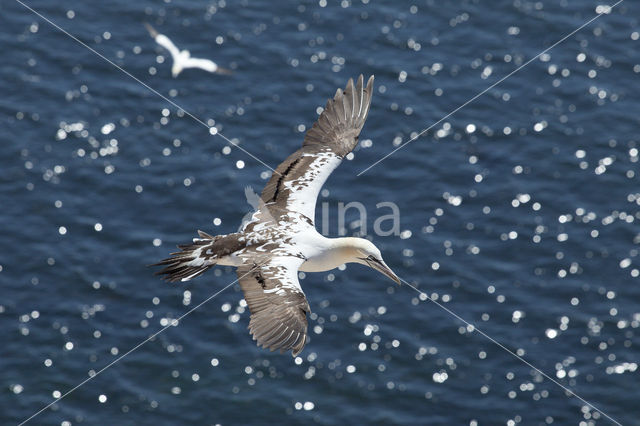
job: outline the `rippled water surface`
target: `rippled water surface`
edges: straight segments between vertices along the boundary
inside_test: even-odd
[[[372,109],[355,155],[332,174],[321,197],[332,236],[338,236],[338,203],[358,201],[367,207],[369,234],[376,218],[389,212],[376,204],[393,201],[400,210],[400,236],[372,236],[390,266],[441,306],[361,266],[307,275],[302,281],[313,312],[309,325],[312,339],[298,359],[256,348],[246,329],[250,316],[237,285],[220,294],[36,417],[32,424],[442,424],[491,425],[640,424],[640,338],[640,152],[640,5],[626,0],[610,10],[597,1],[335,1],[293,2],[241,1],[27,1],[28,5],[159,93],[152,92],[13,0],[0,3],[2,62],[0,69],[0,247],[0,336],[0,418],[3,424],[20,423],[234,280],[234,270],[220,268],[182,285],[162,283],[148,266],[202,230],[212,234],[233,232],[250,208],[243,195],[247,185],[259,191],[270,175],[270,169],[206,128],[211,126],[272,168],[297,148],[328,97],[358,73],[377,76]],[[142,23],[149,22],[195,56],[211,58],[235,72],[229,77],[191,69],[172,79],[169,56],[149,36]],[[601,12],[605,14],[446,119],[437,121]],[[358,173],[435,122],[432,129],[359,177]],[[359,231],[356,212],[351,210],[343,227],[349,235]],[[504,345],[499,348],[474,327]]]

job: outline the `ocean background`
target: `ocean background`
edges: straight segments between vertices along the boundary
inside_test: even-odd
[[[0,145],[0,424],[20,423],[236,279],[234,269],[219,268],[187,283],[163,283],[149,266],[195,236],[197,228],[213,234],[234,232],[250,208],[243,194],[247,185],[260,192],[271,170],[185,114],[186,110],[273,168],[298,147],[320,108],[351,77],[375,74],[375,95],[359,148],[330,177],[317,206],[328,205],[329,236],[359,233],[357,211],[350,210],[343,230],[338,228],[338,203],[361,202],[367,209],[368,233],[383,252],[386,262],[402,277],[585,400],[579,400],[439,306],[359,265],[325,273],[308,274],[301,280],[313,312],[309,320],[311,340],[297,359],[257,348],[246,330],[250,318],[237,285],[221,293],[34,418],[29,424],[64,425],[290,424],[573,425],[613,424],[640,425],[640,164],[640,4],[625,0],[610,11],[599,1],[359,1],[136,1],[26,0],[26,4],[179,106],[175,107],[13,0],[0,2]],[[149,22],[183,48],[235,71],[228,77],[191,69],[172,79],[168,54],[150,38],[142,23]],[[359,177],[358,173],[603,11],[605,14]],[[376,204],[394,202],[400,210],[400,235],[380,236],[372,233],[374,220],[390,211]]]

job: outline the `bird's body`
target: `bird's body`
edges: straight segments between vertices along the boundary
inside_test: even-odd
[[[168,50],[172,57],[173,62],[172,67],[172,75],[175,79],[184,69],[191,68],[198,68],[212,73],[229,74],[232,72],[224,68],[220,67],[214,62],[208,59],[193,58],[188,50],[180,50],[175,45],[167,36],[159,33],[149,24],[144,24],[152,37],[158,44]]]
[[[290,350],[297,356],[307,342],[307,324],[306,315],[310,309],[297,277],[298,271],[311,272],[328,271],[346,263],[360,263],[376,269],[399,283],[399,279],[383,261],[379,250],[368,240],[360,238],[326,238],[315,230],[314,221],[316,199],[325,181],[346,155],[354,149],[368,113],[372,92],[373,76],[364,87],[362,75],[355,86],[350,79],[345,90],[339,89],[334,98],[330,99],[318,120],[307,133],[302,147],[280,164],[261,194],[256,211],[237,233],[213,237],[201,231],[192,244],[178,246],[181,250],[158,264],[166,267],[160,271],[169,281],[188,280],[201,274],[214,265],[236,266],[240,284],[251,312],[249,330],[258,344],[271,349]]]

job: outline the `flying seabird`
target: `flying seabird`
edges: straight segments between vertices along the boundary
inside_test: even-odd
[[[208,59],[193,58],[188,50],[179,50],[171,40],[167,36],[160,34],[149,24],[145,22],[145,26],[153,39],[161,46],[169,51],[173,60],[172,70],[171,71],[174,78],[178,76],[185,68],[198,68],[209,72],[221,74],[232,74],[230,70],[220,67],[214,62]]]
[[[346,263],[360,263],[379,271],[399,284],[400,280],[384,262],[379,249],[369,240],[361,238],[326,238],[315,230],[314,215],[318,193],[329,175],[355,147],[369,111],[373,87],[373,75],[365,85],[361,74],[355,86],[352,79],[330,99],[314,126],[306,133],[302,147],[280,164],[262,192],[255,213],[238,233],[214,236],[198,230],[199,238],[194,238],[192,243],[178,246],[180,250],[157,264],[165,267],[157,273],[169,281],[187,281],[198,276],[215,265],[236,266],[238,279],[251,313],[248,329],[257,344],[272,350],[289,351],[295,356],[302,350],[307,340],[307,314],[310,308],[298,279],[298,271],[309,272],[328,271]]]

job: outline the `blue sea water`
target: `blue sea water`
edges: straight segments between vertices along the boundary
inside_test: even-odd
[[[28,5],[174,103],[169,103],[14,0],[0,3],[2,62],[0,69],[0,248],[0,423],[17,425],[97,372],[103,371],[31,420],[30,424],[91,425],[116,424],[312,424],[559,425],[640,424],[640,337],[640,153],[640,6],[627,0],[608,11],[600,1],[317,1],[311,2],[223,1],[24,1]],[[145,344],[137,345],[236,279],[233,269],[220,268],[185,284],[165,284],[147,267],[192,238],[198,228],[212,234],[234,232],[248,210],[243,188],[262,189],[270,169],[183,112],[191,113],[272,168],[297,148],[328,97],[359,73],[376,76],[372,108],[357,151],[329,178],[319,204],[328,206],[330,236],[338,236],[338,203],[359,202],[367,207],[369,233],[376,218],[389,212],[375,205],[392,201],[400,210],[400,235],[372,236],[391,268],[442,306],[363,267],[306,275],[302,281],[313,312],[309,325],[311,341],[297,359],[257,348],[247,332],[249,314],[237,285],[213,298]],[[234,70],[230,77],[189,70],[171,79],[169,57],[148,35],[142,23],[149,22],[183,48]],[[445,116],[603,11],[600,17],[452,115]],[[437,121],[433,128],[362,175],[356,174]],[[344,226],[350,235],[362,225],[352,209]],[[133,348],[137,349],[108,368],[102,369]],[[504,346],[497,346],[475,328]]]

